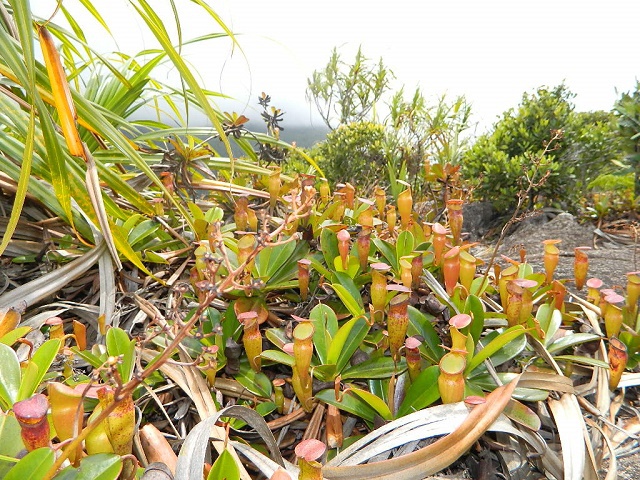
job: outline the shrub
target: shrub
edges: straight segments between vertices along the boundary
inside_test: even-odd
[[[525,93],[519,106],[506,112],[491,133],[481,136],[463,158],[463,175],[475,186],[474,193],[477,198],[492,201],[499,211],[506,212],[512,209],[522,182],[530,179],[541,184],[532,188],[529,207],[537,203],[571,209],[579,203],[580,197],[586,193],[586,184],[599,174],[611,169],[611,161],[619,156],[616,127],[612,116],[605,112],[575,113],[571,100],[574,95],[563,84],[551,89],[542,87],[532,94]],[[562,138],[541,158],[541,154],[556,131],[562,131]],[[536,178],[532,178],[534,159],[541,159]],[[546,180],[540,181],[546,174]]]
[[[613,174],[604,174],[599,176],[588,184],[589,193],[585,199],[589,205],[587,209],[591,216],[600,219],[613,215],[618,215],[638,208],[634,204],[634,173],[629,173],[625,175]]]
[[[347,182],[361,186],[366,190],[376,184],[384,183],[386,178],[385,169],[388,157],[385,127],[377,123],[365,121],[342,125],[328,134],[326,140],[313,147],[311,151],[311,157],[315,159],[331,183]]]

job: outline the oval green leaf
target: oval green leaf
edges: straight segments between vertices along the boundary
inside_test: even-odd
[[[38,480],[43,479],[54,463],[54,453],[52,449],[45,447],[30,452],[15,465],[5,476],[5,480]]]
[[[439,376],[439,368],[436,364],[423,370],[408,389],[404,399],[398,409],[397,416],[400,417],[422,409],[430,405],[440,398],[437,380]]]
[[[21,378],[21,373],[19,361],[14,350],[8,346],[0,343],[0,398],[3,410],[9,410],[18,399],[18,393],[20,388]]]

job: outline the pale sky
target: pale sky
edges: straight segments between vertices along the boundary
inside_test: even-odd
[[[610,110],[621,92],[631,90],[640,76],[640,1],[636,0],[396,0],[390,3],[341,0],[306,1],[302,0],[209,0],[209,4],[238,36],[244,55],[236,49],[233,53],[228,39],[215,39],[185,51],[185,57],[195,65],[207,87],[235,97],[238,102],[221,104],[223,110],[234,110],[258,121],[257,97],[263,90],[272,96],[272,104],[286,111],[285,122],[323,124],[305,97],[306,80],[314,70],[324,67],[334,46],[339,46],[346,60],[352,58],[360,44],[366,56],[375,60],[381,57],[396,76],[395,87],[403,86],[409,94],[419,85],[427,96],[465,95],[470,102],[479,134],[490,127],[504,111],[519,104],[522,94],[543,85],[552,87],[564,81],[577,96],[574,100],[578,110]],[[131,53],[154,46],[152,36],[143,36],[134,12],[125,0],[93,1],[113,29],[119,48]],[[182,17],[184,39],[220,30],[212,19],[203,14],[187,0],[176,0],[179,10],[186,12]],[[31,0],[37,15],[49,16],[55,0]],[[164,6],[161,12],[168,29],[173,19],[167,0],[152,0],[150,4]],[[106,50],[108,43],[99,39],[99,28],[85,27]],[[72,10],[79,0],[65,0],[66,6]]]

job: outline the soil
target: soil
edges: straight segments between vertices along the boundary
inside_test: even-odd
[[[509,233],[498,248],[497,263],[503,266],[509,265],[500,255],[519,261],[521,252],[526,252],[526,260],[533,265],[536,271],[543,271],[543,240],[552,239],[559,239],[560,259],[556,272],[556,279],[573,279],[574,248],[584,246],[592,248],[587,251],[589,259],[589,270],[588,277],[599,277],[604,283],[603,287],[614,289],[623,294],[626,283],[626,273],[640,271],[640,229],[635,221],[623,221],[624,228],[620,228],[619,222],[598,228],[593,225],[579,223],[573,215],[565,213],[554,215],[545,214],[527,219]],[[640,479],[640,455],[636,444],[625,456],[617,459],[619,479]],[[474,255],[488,262],[494,250],[496,239],[492,240],[480,240],[480,244],[471,251]],[[626,390],[624,403],[629,406],[637,405],[639,394],[638,387]],[[568,289],[584,297],[584,292],[577,293],[571,282],[567,282]]]
[[[607,233],[606,228],[580,224],[574,216],[568,213],[561,213],[556,215],[542,214],[525,220],[506,236],[498,249],[497,263],[504,266],[509,264],[501,257],[501,254],[519,262],[521,250],[526,251],[526,260],[533,265],[536,271],[543,271],[543,241],[549,239],[557,239],[562,241],[557,245],[560,250],[560,260],[554,276],[559,279],[573,279],[574,248],[579,247],[588,247],[589,267],[588,277],[597,277],[603,281],[606,288],[613,288],[622,293],[626,282],[626,274],[640,270],[640,239],[633,239],[634,228],[632,224],[624,231],[632,234]],[[471,252],[487,262],[490,258],[496,244],[485,240]]]

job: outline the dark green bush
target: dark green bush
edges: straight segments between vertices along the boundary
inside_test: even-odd
[[[588,183],[600,174],[611,172],[612,160],[621,156],[614,117],[608,112],[576,113],[570,100],[575,96],[563,84],[552,89],[542,87],[532,94],[525,93],[519,106],[506,112],[491,133],[481,136],[463,158],[463,176],[474,185],[474,195],[479,199],[492,201],[497,209],[505,214],[515,206],[518,191],[525,190],[530,181],[534,184],[529,196],[529,209],[536,204],[572,210],[578,205],[582,196],[586,195]],[[548,143],[559,130],[563,135],[547,148]]]
[[[311,150],[310,154],[316,161],[325,174],[330,183],[348,182],[361,187],[366,190],[376,184],[386,183],[387,174],[385,170],[388,158],[387,154],[385,126],[377,123],[365,121],[342,125],[328,134],[326,140],[314,146]]]

